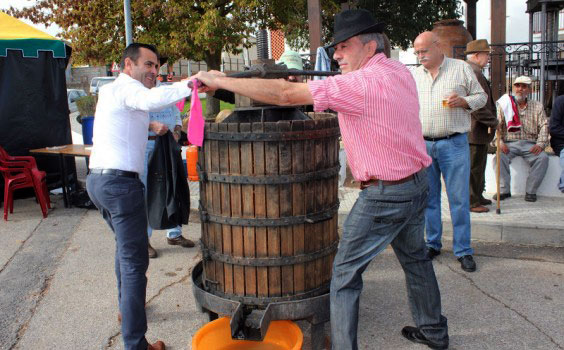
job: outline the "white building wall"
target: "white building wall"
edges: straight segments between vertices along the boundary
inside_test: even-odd
[[[564,198],[564,193],[561,193],[558,189],[558,185],[560,178],[561,170],[559,162],[559,157],[552,155],[549,158],[549,165],[545,176],[538,190],[537,195]],[[511,182],[511,191],[512,195],[525,195],[526,182],[529,172],[529,166],[521,157],[517,157],[512,162],[510,166],[510,172],[512,177]],[[485,191],[488,193],[496,193],[496,180],[493,159],[495,155],[489,154],[488,157],[485,177],[486,181],[486,187]]]

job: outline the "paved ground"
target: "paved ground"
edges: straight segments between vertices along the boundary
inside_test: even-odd
[[[0,223],[0,349],[122,349],[119,326],[116,319],[117,307],[113,264],[114,238],[96,210],[63,209],[60,196],[53,196],[55,207],[46,219],[42,219],[38,205],[31,199],[17,200],[9,221]],[[452,254],[445,250],[434,264],[441,288],[444,311],[449,320],[452,349],[564,349],[564,248],[528,247],[476,242],[478,272],[470,274],[462,272]],[[205,317],[196,311],[189,278],[192,266],[199,260],[197,250],[166,246],[164,232],[157,231],[151,241],[162,255],[151,262],[148,273],[147,309],[149,322],[148,340],[165,339],[169,349],[190,349],[191,336],[205,323]],[[359,341],[361,349],[425,349],[404,340],[399,334],[401,327],[412,322],[407,308],[403,274],[391,250],[387,250],[375,259],[364,275],[365,287],[361,302]],[[191,223],[183,233],[193,239],[199,238],[199,224]]]

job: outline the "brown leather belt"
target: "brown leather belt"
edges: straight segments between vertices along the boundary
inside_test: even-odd
[[[384,186],[396,185],[404,183],[410,181],[414,179],[414,175],[413,174],[402,179],[393,181],[389,181],[376,179],[371,179],[367,181],[362,181],[360,184],[360,189],[362,190],[368,187],[377,185],[381,182]]]
[[[157,136],[148,136],[148,140],[156,140]]]

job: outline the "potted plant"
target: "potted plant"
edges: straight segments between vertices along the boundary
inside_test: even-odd
[[[77,108],[79,112],[79,117],[78,115],[77,120],[80,124],[81,122],[81,117],[92,116],[94,116],[97,102],[97,97],[93,95],[86,95],[88,96],[83,96],[77,99],[76,98],[76,102]]]
[[[78,108],[79,114],[77,120],[82,126],[83,144],[92,144],[93,128],[95,110],[96,110],[97,97],[92,95],[87,95],[89,96],[84,96],[76,100],[77,110]]]

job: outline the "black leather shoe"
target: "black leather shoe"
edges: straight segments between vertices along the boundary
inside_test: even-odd
[[[430,349],[448,349],[448,340],[445,342],[437,342],[429,340],[422,334],[418,328],[409,326],[405,326],[401,331],[402,335],[407,339],[413,342],[427,345]]]
[[[505,200],[503,199],[509,198],[511,197],[511,193],[505,193],[500,194],[500,201]],[[491,198],[496,201],[497,201],[497,194],[493,194],[495,195]]]
[[[537,200],[537,196],[536,194],[532,194],[526,193],[524,200],[530,202],[536,202]]]
[[[433,260],[436,256],[440,255],[440,250],[437,250],[431,247],[427,247],[427,257],[431,260]]]
[[[195,244],[194,242],[190,240],[185,238],[182,235],[174,239],[167,238],[167,243],[170,245],[179,245],[183,247],[190,248],[195,246]]]
[[[464,255],[466,256],[459,257],[458,260],[461,264],[461,268],[465,271],[468,272],[472,272],[476,271],[476,264],[472,256],[473,255]]]
[[[488,199],[481,197],[479,200],[480,204],[483,205],[491,205],[492,203],[492,201]]]

